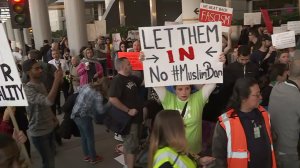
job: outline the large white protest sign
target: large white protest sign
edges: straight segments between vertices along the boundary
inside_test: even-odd
[[[253,13],[244,13],[244,25],[257,25],[261,24],[261,12],[257,12]]]
[[[209,22],[203,23],[178,25],[151,27],[141,27],[139,28],[141,44],[142,49],[146,57],[143,62],[145,83],[146,87],[164,86],[171,85],[196,84],[219,83],[223,83],[223,65],[218,60],[221,52],[222,32],[221,22]]]
[[[272,42],[273,46],[277,49],[283,49],[287,48],[294,47],[296,46],[295,39],[295,32],[293,31],[287,31],[289,32],[277,33],[279,34],[274,34],[270,37],[272,37]]]
[[[287,22],[287,29],[293,31],[295,31],[295,34],[300,34],[300,21],[291,21]]]
[[[0,56],[0,106],[27,106],[28,104],[24,90],[15,64],[11,50],[9,46],[5,32],[3,26],[3,24],[0,24]]]
[[[221,21],[222,23],[223,32],[228,32],[231,25],[233,8],[230,8],[222,6],[213,5],[205,3],[201,3],[200,5],[199,20],[201,22],[212,22]]]
[[[116,51],[120,50],[120,47],[119,46],[121,42],[121,38],[120,33],[115,33],[113,34],[112,35],[112,43],[114,51]]]

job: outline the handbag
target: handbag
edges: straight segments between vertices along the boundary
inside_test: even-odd
[[[103,122],[106,127],[108,132],[109,130],[120,135],[127,135],[129,134],[132,117],[125,112],[112,105],[110,109],[109,111],[108,109],[108,113]]]

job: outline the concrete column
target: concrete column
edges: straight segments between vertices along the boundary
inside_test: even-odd
[[[105,8],[106,10],[111,0],[105,0]]]
[[[16,43],[16,47],[17,47],[21,49],[23,49],[23,46],[21,37],[21,33],[20,29],[13,29]]]
[[[78,55],[79,53],[80,48],[84,46],[87,46],[87,31],[85,19],[85,7],[84,0],[64,0],[65,12],[66,25],[68,38],[69,46],[72,55]]]
[[[120,26],[125,26],[125,16],[126,18],[125,14],[124,1],[125,0],[119,0],[119,7],[120,21]]]
[[[103,17],[105,7],[103,3],[99,3],[101,4],[98,4],[98,20],[102,20],[102,15]]]
[[[298,6],[299,16],[300,14],[300,0],[298,0]]]
[[[230,7],[231,9],[232,5],[232,0],[226,0],[226,7]]]
[[[253,1],[251,0],[249,1],[248,2],[248,12],[251,13],[253,12]]]
[[[6,22],[1,22],[0,20],[0,23],[2,23],[5,33],[8,39],[7,25],[6,27],[7,22],[6,24]]]
[[[32,45],[31,42],[30,38],[29,29],[28,28],[24,28],[23,31],[24,39],[24,43],[30,46]]]
[[[9,18],[6,22],[6,27],[8,39],[12,41],[16,41],[15,40],[14,32],[12,28],[11,21]]]
[[[29,0],[29,5],[31,16],[31,24],[32,26],[34,39],[35,43],[35,47],[36,49],[40,49],[43,45],[43,40],[46,40],[51,41],[51,31],[49,17],[48,8],[46,0]]]
[[[152,26],[156,26],[157,24],[157,17],[156,4],[156,0],[149,0],[150,6],[150,10],[151,24]]]

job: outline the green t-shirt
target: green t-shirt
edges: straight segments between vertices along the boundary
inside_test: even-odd
[[[185,129],[186,133],[186,137],[188,141],[189,148],[189,152],[197,154],[197,153],[201,152],[202,144],[202,114],[205,103],[206,103],[204,99],[203,100],[202,90],[200,90],[190,95],[189,99],[187,100],[188,102],[184,118]],[[175,94],[168,91],[166,91],[166,94],[163,101],[162,102],[164,109],[170,109],[177,110],[181,113],[183,109],[186,102],[187,101],[180,101]]]

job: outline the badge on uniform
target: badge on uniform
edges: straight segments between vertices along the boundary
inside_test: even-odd
[[[256,139],[261,137],[260,131],[261,125],[256,125],[256,123],[254,123],[254,138]]]

